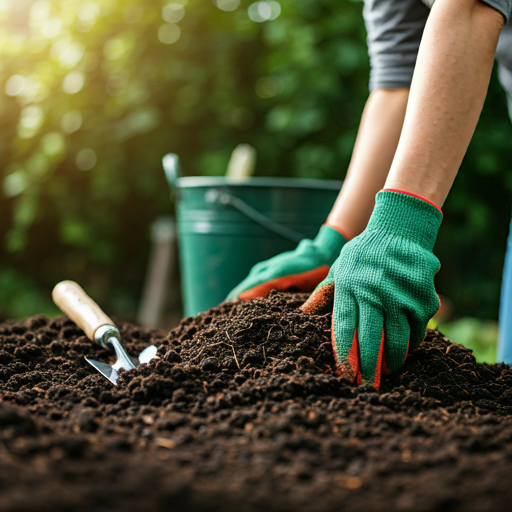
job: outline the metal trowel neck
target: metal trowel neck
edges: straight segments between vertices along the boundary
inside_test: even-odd
[[[120,331],[114,326],[106,324],[101,326],[97,328],[94,334],[94,341],[107,350],[110,349],[109,342],[110,338],[116,338],[120,343],[121,337]]]
[[[94,340],[103,347],[109,350],[112,348],[115,350],[117,357],[117,361],[113,367],[116,370],[122,368],[126,370],[132,369],[138,366],[139,362],[138,358],[133,358],[127,354],[121,344],[121,336],[119,331],[114,325],[103,325],[97,329],[94,335]]]

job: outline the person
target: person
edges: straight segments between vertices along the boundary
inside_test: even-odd
[[[370,61],[370,93],[364,109],[346,178],[328,219],[314,240],[303,240],[296,249],[256,265],[245,280],[229,294],[228,300],[253,298],[267,295],[272,288],[285,289],[293,286],[303,291],[314,291],[302,308],[308,315],[333,309],[332,339],[338,375],[357,383],[368,383],[379,389],[382,375],[400,368],[409,353],[423,340],[428,323],[441,305],[434,286],[434,277],[441,265],[432,251],[443,216],[441,209],[455,178],[476,126],[486,96],[495,56],[499,64],[499,78],[508,95],[508,103],[512,113],[512,0],[365,0],[364,15]],[[504,269],[512,275],[512,247]],[[510,292],[505,308],[512,309],[512,287]],[[507,319],[512,334],[512,314]]]

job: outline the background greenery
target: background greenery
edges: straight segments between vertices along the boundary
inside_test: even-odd
[[[0,308],[6,318],[53,311],[48,292],[63,277],[82,282],[96,299],[109,304],[109,312],[126,317],[133,316],[140,296],[149,250],[149,225],[156,217],[173,209],[161,167],[161,157],[172,150],[180,155],[186,174],[223,175],[232,150],[240,141],[252,144],[258,151],[257,174],[340,179],[345,173],[365,99],[369,72],[360,2],[345,0],[288,0],[256,2],[249,0],[36,0],[0,0],[0,152],[2,188],[0,206]],[[455,315],[496,320],[507,229],[510,218],[512,128],[506,114],[505,97],[494,76],[480,123],[445,209],[445,218],[436,249],[443,265],[437,281],[439,292],[452,300]]]

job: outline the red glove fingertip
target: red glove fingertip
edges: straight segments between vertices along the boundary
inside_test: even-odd
[[[334,355],[337,362],[337,375],[340,377],[358,385],[360,385],[362,381],[362,375],[360,369],[359,342],[358,344],[357,327],[355,330],[354,336],[351,348],[346,360],[339,362],[336,346],[335,331],[333,325],[332,332],[332,343]]]

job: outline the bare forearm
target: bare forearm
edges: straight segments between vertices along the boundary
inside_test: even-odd
[[[375,196],[385,183],[398,143],[404,119],[409,91],[408,89],[389,90],[380,89],[372,92],[366,104],[363,114],[347,175],[342,189],[328,219],[328,224],[339,228],[351,238],[362,232],[366,226],[374,206]]]
[[[476,0],[436,0],[423,35],[414,75],[402,134],[385,187],[407,191],[426,198],[441,206],[449,192],[475,129],[483,104],[490,79],[497,42],[503,23],[503,16],[492,8]]]

